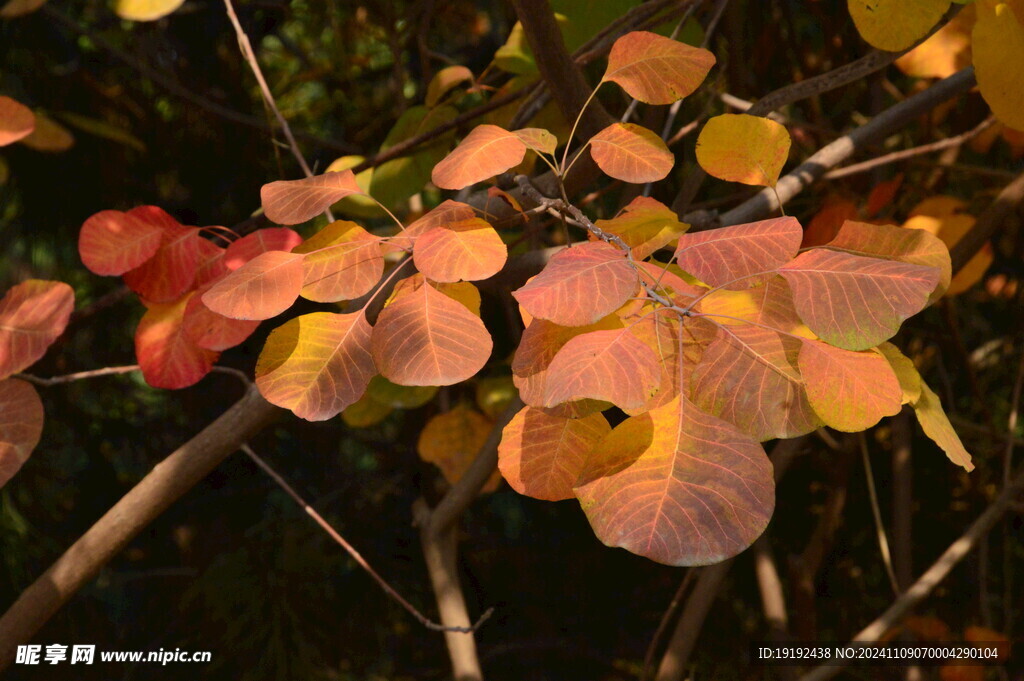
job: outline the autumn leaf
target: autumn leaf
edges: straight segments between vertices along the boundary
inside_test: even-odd
[[[595,445],[612,431],[602,414],[593,414],[577,419],[553,416],[532,407],[525,407],[517,413],[504,429],[498,449],[498,467],[506,481],[520,494],[543,500],[556,501],[574,498],[573,486],[584,468],[588,455]]]
[[[75,139],[71,132],[61,125],[44,114],[37,112],[35,116],[35,126],[31,133],[20,140],[23,144],[36,151],[48,153],[58,153],[66,151],[74,145]]]
[[[418,237],[435,228],[474,218],[476,214],[473,208],[466,204],[451,200],[447,200],[422,216],[396,235],[387,239],[387,250],[395,251],[400,250],[411,251]]]
[[[922,310],[939,281],[939,268],[860,256],[823,249],[813,249],[802,254],[779,270],[792,288],[795,306],[801,318],[823,341],[848,350],[866,350],[893,336],[904,320]]]
[[[592,137],[589,142],[593,159],[603,172],[613,178],[632,183],[644,183],[657,181],[666,177],[674,165],[674,157],[660,137],[644,127],[628,123],[614,123]]]
[[[417,147],[407,154],[385,161],[373,168],[369,184],[370,195],[386,206],[396,206],[421,191],[430,180],[433,168],[444,159],[451,146],[454,132],[448,131]],[[401,114],[381,145],[378,153],[384,153],[400,143],[431,131],[454,120],[459,112],[453,106],[442,105],[432,109],[422,106],[413,106]]]
[[[912,403],[915,414],[925,434],[937,444],[946,454],[950,461],[969,472],[974,469],[971,456],[964,447],[943,409],[940,398],[931,389],[927,384],[922,381],[920,396],[917,401]]]
[[[799,354],[799,368],[804,380],[808,397],[814,410],[828,426],[844,432],[858,432],[874,426],[882,417],[898,414],[902,405],[902,391],[898,379],[886,358],[874,352],[853,352],[834,347],[819,341],[804,339]]]
[[[728,423],[704,413],[683,397],[646,414],[626,419],[594,449],[574,490],[598,538],[607,545],[620,547],[666,565],[705,565],[720,562],[743,551],[764,531],[774,508],[774,486],[772,466],[760,445]]]
[[[298,180],[276,181],[264,185],[261,189],[261,200],[266,217],[277,224],[290,225],[303,223],[323,212],[336,202],[348,196],[365,193],[357,184],[351,169],[339,172],[330,172]]]
[[[154,255],[137,267],[123,274],[125,283],[142,298],[152,303],[169,303],[178,299],[194,285],[202,251],[201,238],[198,228],[182,226],[157,208],[159,214],[152,210],[157,207],[140,207],[127,212],[132,215],[154,220],[163,224],[161,245]],[[174,224],[166,224],[164,216]]]
[[[603,242],[593,242],[577,245],[559,252],[552,257],[543,271],[524,286],[512,293],[516,300],[532,317],[549,320],[564,326],[581,326],[593,323],[617,309],[631,296],[635,294],[639,285],[637,273],[629,264],[622,251]]]
[[[490,224],[479,218],[465,220],[433,228],[418,238],[414,250],[414,262],[418,270],[428,278],[440,282],[472,281],[485,279],[492,276],[501,270],[507,260],[507,248],[499,235]]]
[[[1011,128],[1024,129],[1024,90],[1019,86],[1024,80],[1024,5],[1015,6],[1008,3],[987,1],[975,3],[977,10],[977,20],[972,33],[973,59],[979,90],[997,118]]]
[[[155,222],[142,219],[136,213],[106,210],[94,214],[84,222],[79,234],[78,248],[83,264],[92,272],[99,275],[121,275],[141,265],[154,255],[160,247],[163,239],[163,228]]]
[[[302,263],[303,275],[301,296],[317,302],[332,302],[354,299],[370,291],[383,274],[384,264],[379,238],[371,234],[354,222],[338,220],[325,227],[292,251],[306,256]]]
[[[971,5],[964,8],[946,24],[921,44],[895,61],[895,65],[906,75],[922,78],[945,78],[950,76],[971,64],[971,34],[976,18],[975,7]]]
[[[455,484],[467,471],[488,438],[492,425],[485,416],[464,405],[458,405],[450,411],[436,415],[429,420],[421,432],[417,442],[417,451],[422,459],[438,466],[449,484]],[[483,492],[493,492],[500,483],[502,477],[495,472],[481,490]]]
[[[498,377],[482,378],[477,381],[475,393],[476,404],[481,411],[488,416],[495,419],[505,410],[518,393],[511,376],[496,376]]]
[[[259,321],[231,319],[212,311],[202,301],[201,292],[190,296],[183,315],[183,327],[186,334],[198,347],[219,352],[235,347],[245,341],[259,325]]]
[[[220,353],[198,346],[186,332],[183,324],[186,307],[193,294],[190,294],[173,303],[152,303],[139,323],[135,335],[135,349],[137,360],[146,381],[152,388],[179,389],[193,385],[209,373]]]
[[[924,232],[932,236],[934,241],[942,241],[935,245],[936,250],[952,249],[973,227],[976,221],[975,217],[961,211],[966,204],[951,197],[931,197],[916,205],[903,227],[912,230]],[[950,280],[948,274],[951,268],[948,262],[948,251],[942,264],[944,277],[937,292],[952,296],[962,293],[981,281],[995,259],[991,243],[986,242],[970,260]]]
[[[283,227],[279,228],[263,228],[234,241],[226,248],[223,264],[229,270],[236,270],[249,261],[268,251],[278,251],[291,252],[302,243],[302,237],[292,229]]]
[[[30,384],[19,379],[9,378],[0,381],[0,489],[18,472],[40,440],[44,418],[43,405],[34,387]]]
[[[470,378],[483,367],[490,355],[493,342],[482,321],[463,305],[424,282],[400,296],[382,310],[373,331],[373,358],[381,374],[393,382],[402,385],[450,385]]]
[[[554,154],[558,144],[557,139],[552,133],[545,129],[537,128],[525,128],[514,131],[514,134],[532,150],[539,153]]]
[[[762,283],[775,275],[774,270],[794,258],[799,250],[803,232],[797,220],[791,217],[780,217],[757,222],[691,233],[681,236],[676,251],[676,261],[681,268],[711,286],[732,289],[745,289]]]
[[[224,257],[226,253],[226,249],[206,239],[201,239],[199,243],[199,261],[193,285],[196,289],[206,289],[211,284],[228,274],[229,270],[224,263]]]
[[[446,67],[437,72],[428,84],[425,98],[425,102],[428,107],[433,107],[440,103],[448,93],[460,85],[467,82],[472,84],[474,77],[472,71],[464,66],[455,65]]]
[[[485,124],[478,126],[443,160],[435,166],[432,175],[433,183],[443,189],[457,190],[495,176],[521,163],[525,155],[527,146],[517,135],[494,125]]]
[[[859,33],[870,44],[878,49],[894,52],[902,51],[924,36],[939,21],[950,6],[950,0],[848,0],[848,8]]]
[[[696,157],[701,167],[712,176],[724,180],[758,186],[775,186],[789,153],[791,142],[789,134],[785,127],[771,119],[745,114],[723,114],[712,118],[706,123],[699,136],[696,147]]]
[[[68,323],[74,304],[74,291],[64,282],[29,279],[9,289],[0,301],[0,379],[5,378],[28,367],[41,358],[52,343],[62,334]]]
[[[34,130],[36,123],[35,116],[29,108],[9,97],[0,95],[0,147],[8,145],[23,139]]]
[[[392,407],[382,404],[365,393],[359,400],[345,408],[341,413],[341,418],[346,425],[355,428],[366,428],[380,423],[390,415],[393,411]]]
[[[660,202],[649,197],[639,196],[632,200],[616,218],[595,221],[596,226],[604,231],[619,236],[631,249],[634,259],[643,260],[661,248],[669,245],[688,229],[689,225],[678,220],[678,215]]]
[[[438,392],[438,386],[404,386],[393,383],[384,377],[377,375],[371,379],[366,394],[379,402],[393,408],[410,409],[421,407],[430,401]]]
[[[922,380],[912,360],[908,358],[892,343],[886,342],[879,345],[877,349],[889,363],[898,380],[902,395],[901,402],[904,404],[916,402],[920,398],[922,387]]]
[[[279,251],[269,251],[258,256],[216,283],[202,297],[203,303],[214,312],[233,319],[256,320],[268,319],[288,310],[298,297],[303,285],[303,265],[304,255]]]
[[[256,383],[261,394],[271,403],[290,410],[298,416],[311,421],[321,421],[333,417],[362,397],[372,376],[376,373],[370,352],[371,328],[361,311],[345,314],[318,312],[299,316],[279,327],[270,334],[257,362]]]
[[[135,21],[153,21],[161,18],[175,11],[183,4],[185,0],[116,0],[114,7],[115,13],[123,19]]]
[[[632,97],[649,104],[670,104],[692,93],[701,84],[716,61],[712,53],[702,48],[698,48],[646,31],[633,31],[622,36],[614,43],[609,53],[607,69],[602,80],[617,83]]]

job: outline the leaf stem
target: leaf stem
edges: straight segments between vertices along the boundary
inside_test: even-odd
[[[595,86],[579,111],[572,127],[564,149],[561,165],[564,170],[561,174],[563,181],[569,170],[565,168],[569,151],[573,138],[584,113],[594,98],[598,90],[605,81],[602,80]]]

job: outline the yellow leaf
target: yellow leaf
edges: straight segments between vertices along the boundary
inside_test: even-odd
[[[116,0],[114,8],[115,13],[121,18],[134,21],[151,21],[159,19],[175,11],[183,4],[185,0]]]
[[[972,34],[974,63],[979,88],[983,97],[999,120],[1012,128],[1024,129],[1024,88],[1020,87],[1024,78],[1024,3],[1016,3],[1012,6],[1006,3],[979,2],[977,10],[978,17]]]
[[[35,112],[35,128],[31,134],[21,140],[23,144],[37,151],[58,153],[69,150],[74,144],[75,140],[73,135],[64,127],[41,113]]]
[[[950,0],[848,0],[848,9],[861,36],[870,44],[879,49],[896,52],[906,49],[928,32],[950,7]]]
[[[902,404],[915,403],[920,397],[922,380],[912,360],[907,357],[892,343],[886,342],[877,347],[878,352],[886,358],[896,375],[902,391]]]
[[[907,75],[924,78],[945,78],[971,64],[971,34],[976,18],[975,7],[967,6],[935,34],[896,61],[896,66]]]
[[[417,450],[422,459],[438,466],[449,483],[454,484],[465,474],[488,438],[492,425],[488,418],[464,405],[459,405],[450,411],[433,417],[425,426],[418,439]],[[501,481],[500,473],[495,471],[482,491],[493,492]]]
[[[769,119],[745,114],[723,114],[709,120],[699,136],[696,147],[697,160],[703,169],[711,175],[723,180],[759,186],[774,186],[788,157],[791,141],[788,131],[780,124]]]
[[[903,224],[905,228],[921,229],[938,237],[950,250],[973,226],[977,219],[968,214],[955,212],[964,206],[963,202],[951,197],[936,196],[926,199],[911,211],[911,217]],[[990,244],[986,244],[953,278],[945,295],[956,295],[965,291],[980,281],[993,262],[993,252]]]
[[[939,397],[922,380],[920,397],[912,405],[918,420],[925,434],[939,446],[953,463],[963,467],[968,473],[974,469],[971,457],[964,447],[943,409]]]

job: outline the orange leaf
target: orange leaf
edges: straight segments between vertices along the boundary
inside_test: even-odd
[[[382,310],[373,331],[373,356],[380,373],[398,385],[450,385],[470,378],[483,367],[490,355],[493,342],[482,321],[461,304],[422,281],[419,286],[412,287]]]
[[[31,134],[36,125],[35,116],[29,108],[9,97],[0,95],[0,147],[8,145],[20,140]]]
[[[83,264],[93,273],[101,275],[120,275],[143,264],[159,250],[163,237],[163,230],[160,225],[140,218],[135,214],[112,210],[106,210],[94,214],[83,223],[79,236],[78,248]]]
[[[190,296],[184,312],[183,326],[187,335],[198,347],[219,352],[235,347],[245,341],[259,325],[259,321],[239,320],[229,318],[212,311],[202,302],[201,293]]]
[[[74,305],[74,293],[70,286],[62,282],[30,279],[9,289],[0,301],[0,378],[5,378],[30,366],[42,357],[48,348],[63,332],[66,327]]]
[[[639,286],[637,273],[629,264],[622,251],[603,242],[592,242],[574,246],[555,254],[542,272],[512,294],[532,317],[549,320],[564,326],[581,326],[593,323],[617,309],[631,296],[635,294]]]
[[[429,420],[420,434],[417,444],[417,451],[422,459],[438,466],[449,484],[456,484],[470,467],[489,436],[492,424],[485,416],[463,405],[458,405],[450,411],[436,415]],[[486,492],[493,492],[500,483],[502,477],[495,472],[481,491]]]
[[[968,5],[934,34],[912,50],[895,61],[895,65],[907,75],[922,78],[945,78],[950,76],[971,64],[971,32],[976,19],[975,8]]]
[[[882,356],[873,352],[851,352],[817,341],[804,339],[799,354],[799,366],[811,405],[826,425],[841,431],[858,432],[874,426],[882,417],[895,415],[901,410],[903,390],[888,361]]]
[[[732,289],[744,289],[763,283],[774,275],[774,270],[796,256],[804,233],[794,217],[780,217],[757,222],[686,234],[680,237],[675,259],[681,268],[711,286]]]
[[[592,453],[574,490],[599,540],[610,546],[617,546],[667,565],[704,565],[718,563],[745,550],[764,530],[774,508],[774,486],[772,466],[760,445],[728,423],[703,413],[687,400],[681,398],[646,414],[628,418],[613,430]]]
[[[476,214],[473,208],[466,204],[451,200],[446,200],[414,222],[396,235],[388,239],[389,246],[399,249],[411,251],[417,238],[434,228],[473,218]]]
[[[303,223],[328,209],[331,205],[347,196],[365,193],[359,187],[351,170],[346,170],[339,172],[329,172],[319,175],[297,180],[272,182],[264,185],[261,189],[262,206],[268,219],[275,223],[287,225]]]
[[[616,218],[608,220],[597,220],[596,227],[620,237],[631,248],[634,259],[643,260],[661,248],[671,243],[688,229],[689,225],[678,220],[677,214],[658,201],[649,197],[639,196],[629,203]]]
[[[173,225],[164,225],[161,245],[154,255],[139,266],[123,274],[124,282],[145,300],[156,303],[168,303],[176,300],[192,287],[195,281],[203,248],[200,244],[202,239],[197,228],[180,226],[175,220]],[[142,215],[143,211],[138,208],[127,213],[134,215]],[[140,207],[146,209],[151,209],[156,207]],[[160,209],[155,209],[165,215]]]
[[[824,244],[832,240],[836,235],[845,221],[857,219],[859,212],[856,204],[846,199],[834,195],[827,198],[821,208],[808,223],[804,232],[802,247],[807,248]]]
[[[507,260],[507,249],[501,238],[490,224],[479,218],[472,218],[432,229],[418,238],[414,250],[414,264],[428,278],[438,282],[473,281],[489,278],[501,270]]]
[[[521,163],[527,148],[525,143],[515,134],[494,125],[484,124],[476,127],[446,158],[436,165],[432,173],[432,182],[440,188],[457,190],[495,176]]]
[[[186,306],[194,294],[190,294],[170,304],[152,304],[140,321],[135,333],[135,348],[137,359],[146,382],[154,388],[178,389],[190,386],[202,379],[212,368],[219,355],[217,352],[199,347],[184,330],[183,322]]]
[[[371,234],[354,222],[340,220],[326,226],[304,243],[294,249],[294,253],[307,254],[303,263],[303,282],[301,296],[317,302],[332,302],[354,299],[368,292],[380,280],[384,267],[379,238]]]
[[[34,387],[25,381],[13,379],[0,380],[0,487],[4,486],[18,471],[25,462],[38,443],[41,436],[44,418],[43,405]]]
[[[595,445],[612,431],[602,414],[592,414],[579,419],[552,416],[532,407],[526,407],[515,415],[503,431],[498,451],[498,467],[506,481],[520,494],[543,500],[556,501],[573,498],[573,487],[586,462],[586,458]]]
[[[559,350],[549,365],[544,407],[552,407],[567,402],[586,399],[607,401],[623,409],[633,409],[642,406],[657,392],[661,382],[661,367],[655,354],[647,345],[626,329],[593,331],[573,337]]]
[[[758,186],[774,186],[788,157],[791,141],[789,134],[785,127],[771,119],[745,114],[723,114],[712,118],[706,123],[699,136],[696,148],[696,157],[701,167],[711,175],[723,180]]]
[[[674,164],[674,157],[660,137],[644,127],[628,123],[614,123],[590,139],[592,157],[599,167],[609,176],[629,183],[645,183],[660,180],[667,176]]]
[[[229,270],[235,270],[261,254],[270,251],[280,251],[291,252],[303,242],[300,235],[292,229],[282,227],[280,228],[266,228],[258,230],[231,243],[225,251],[223,264]]]
[[[609,54],[607,69],[602,81],[617,82],[630,96],[649,104],[669,104],[689,95],[701,84],[716,61],[714,55],[705,49],[692,47],[683,43],[646,31],[634,31],[621,36],[613,45]]]
[[[280,251],[269,251],[258,256],[216,283],[202,297],[203,302],[214,312],[233,319],[260,320],[271,318],[287,310],[299,295],[303,282],[303,260],[305,255]]]
[[[371,328],[361,312],[342,314],[320,312],[303,315],[289,321],[271,333],[260,355],[256,369],[256,383],[262,395],[271,403],[292,410],[298,417],[313,421],[322,421],[335,416],[362,396],[375,372],[370,350]]]
[[[539,153],[554,154],[558,143],[557,139],[552,133],[545,129],[539,128],[525,128],[514,131],[514,134],[532,150]]]

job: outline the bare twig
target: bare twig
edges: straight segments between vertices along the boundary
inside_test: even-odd
[[[889,544],[883,521],[873,474],[866,438],[863,432],[857,434],[862,461],[864,467],[869,499],[876,530],[876,535],[883,563],[895,595],[899,595],[901,591],[893,566]]]
[[[684,596],[692,585],[696,574],[693,570],[688,570],[665,611],[646,651],[642,669],[640,677],[641,681],[647,681],[652,670],[653,659],[660,645],[669,625],[674,619],[677,611],[683,601]]]
[[[14,376],[39,386],[47,387],[74,382],[79,380],[112,375],[117,375],[137,371],[141,368],[137,365],[131,365],[117,366],[78,372],[60,376],[46,378],[22,373]]]

